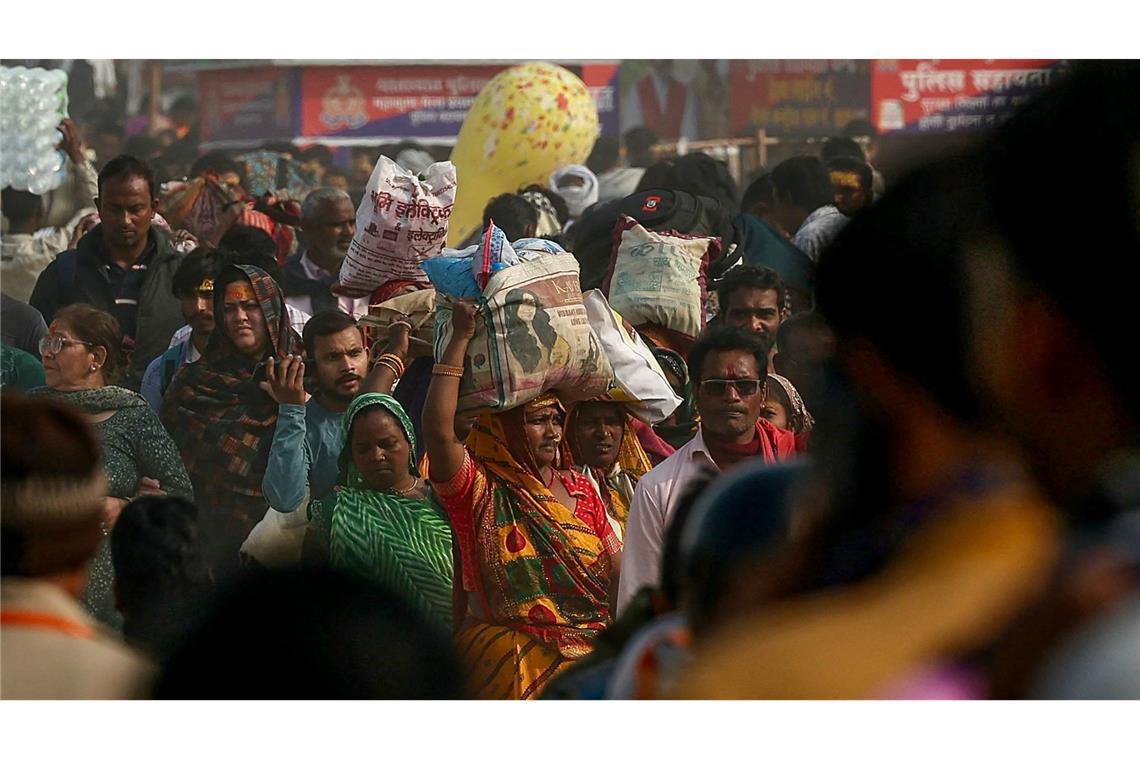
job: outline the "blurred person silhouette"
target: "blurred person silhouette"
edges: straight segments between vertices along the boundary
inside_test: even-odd
[[[777,271],[787,287],[789,311],[794,314],[811,309],[815,263],[793,244],[790,236],[773,223],[771,217],[776,204],[774,186],[769,172],[754,179],[745,189],[740,204],[740,212],[734,220],[739,255],[743,264],[758,267],[768,267]]]
[[[838,136],[825,139],[820,149],[820,158],[825,164],[837,158],[853,159],[862,162],[866,162],[866,155],[860,144],[850,137],[842,136]]]
[[[623,165],[620,154],[620,143],[617,138],[606,135],[599,135],[585,164],[598,176],[598,200],[603,201],[622,198],[634,192],[645,169]]]
[[[1053,582],[1034,610],[991,657],[998,697],[1140,698],[1138,615],[1140,588],[1140,379],[1129,346],[1136,344],[1132,320],[1122,317],[1140,275],[1140,63],[1121,61],[1080,64],[996,131],[982,148],[989,196],[987,226],[967,250],[970,320],[976,335],[970,365],[985,405],[1023,444],[1038,476],[1065,510],[1068,532],[1065,555],[1054,569]],[[1049,223],[1029,196],[1045,185],[1088,188],[1071,200],[1066,214],[1087,224]],[[1047,170],[1037,160],[1042,151],[1076,135],[1083,146],[1080,157]]]
[[[161,496],[144,496],[129,503],[122,511],[111,535],[111,557],[114,570],[114,598],[116,607],[123,616],[123,635],[128,642],[160,661],[180,642],[212,589],[203,551],[197,506],[185,499]]]
[[[852,119],[844,128],[842,137],[847,138],[856,143],[861,149],[861,155],[856,157],[860,158],[872,167],[873,180],[872,185],[873,195],[872,200],[876,200],[884,194],[886,190],[885,180],[877,168],[879,153],[879,139],[878,131],[870,120],[865,118]]]
[[[856,698],[981,697],[990,691],[979,657],[1045,588],[1048,571],[1059,550],[1060,516],[1027,475],[1015,443],[994,429],[992,418],[981,411],[965,361],[973,332],[968,328],[962,251],[973,223],[979,218],[982,180],[977,162],[961,157],[918,171],[851,223],[821,256],[817,273],[816,305],[836,334],[838,374],[813,434],[816,465],[811,476],[824,495],[802,534],[772,572],[754,574],[758,583],[772,583],[757,610],[725,625],[700,648],[676,695],[691,698]],[[867,299],[884,278],[907,285],[891,299]]]
[[[486,230],[492,221],[503,231],[508,242],[537,235],[538,212],[533,204],[520,195],[511,193],[505,193],[492,198],[483,209],[483,230]]]
[[[775,206],[770,213],[771,220],[793,237],[794,245],[814,262],[818,262],[822,251],[833,241],[849,220],[835,207],[831,180],[827,169],[819,159],[812,156],[797,156],[783,161],[774,168],[771,176],[774,189]]]
[[[834,194],[834,204],[846,217],[852,217],[864,209],[872,200],[872,171],[870,166],[861,160],[841,156],[827,160],[825,164],[829,173]]]
[[[42,316],[37,310],[26,303],[10,297],[6,294],[0,294],[0,342],[33,355],[38,355],[39,340],[48,332],[46,324]]]
[[[824,366],[833,357],[836,347],[836,337],[824,319],[816,312],[802,312],[791,316],[782,322],[776,336],[777,350],[773,358],[773,365],[775,373],[787,378],[801,395],[808,408],[814,408],[820,401],[825,391]]]
[[[657,134],[647,127],[639,126],[630,129],[624,133],[622,138],[626,151],[626,161],[630,167],[644,169],[652,165],[655,161],[652,150],[657,144],[659,139]]]
[[[807,468],[801,463],[771,465],[753,462],[716,479],[696,497],[691,509],[682,519],[667,566],[663,564],[663,588],[673,602],[673,609],[641,628],[628,642],[616,660],[606,691],[607,699],[655,699],[665,697],[674,689],[677,679],[691,661],[693,647],[720,624],[749,609],[764,590],[764,583],[757,583],[773,557],[787,544],[791,522],[792,493]]]
[[[296,568],[258,572],[220,591],[198,625],[171,656],[157,680],[153,693],[154,699],[463,699],[463,675],[448,637],[420,615],[398,594],[347,573],[326,568]]]
[[[106,479],[100,461],[100,442],[94,429],[71,407],[59,401],[4,393],[0,395],[0,487],[3,505],[0,514],[0,566],[0,649],[3,653],[0,687],[4,699],[117,699],[144,696],[152,670],[141,655],[129,649],[88,615],[79,603],[87,585],[88,567],[102,541]]]

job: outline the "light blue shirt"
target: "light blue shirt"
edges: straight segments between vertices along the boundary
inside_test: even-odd
[[[141,382],[140,393],[157,414],[161,413],[165,392],[169,385],[169,381],[173,379],[173,374],[163,382],[163,376],[162,367],[164,359],[172,352],[176,352],[177,360],[177,368],[174,374],[185,364],[195,362],[200,358],[200,354],[190,340],[186,342],[173,346],[157,357],[148,365]]]
[[[341,444],[341,432],[343,413],[327,411],[314,397],[305,405],[281,404],[263,483],[263,493],[269,505],[278,512],[288,513],[308,504],[310,500],[322,499],[331,493],[336,481]]]
[[[796,233],[794,240],[795,246],[805,253],[814,262],[818,262],[821,251],[831,243],[850,220],[833,205],[828,204],[817,209],[807,216]]]

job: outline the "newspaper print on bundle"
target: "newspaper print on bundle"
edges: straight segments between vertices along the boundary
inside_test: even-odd
[[[454,165],[449,162],[434,163],[425,170],[422,180],[382,155],[374,168],[357,212],[357,229],[340,272],[338,292],[358,297],[371,294],[377,287],[393,280],[428,282],[420,263],[441,253],[448,233],[448,224],[456,196],[456,174]]]
[[[465,356],[465,374],[460,383],[459,412],[480,408],[501,412],[524,404],[551,389],[567,400],[582,400],[606,394],[613,382],[613,370],[589,321],[580,288],[578,264],[571,254],[549,254],[511,266],[491,276],[479,308],[483,318]],[[452,337],[450,304],[441,296],[437,310],[435,350],[437,361]]]

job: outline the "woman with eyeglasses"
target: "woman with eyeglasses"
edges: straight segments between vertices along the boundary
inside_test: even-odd
[[[175,444],[141,394],[113,384],[126,372],[128,361],[118,320],[113,315],[85,304],[76,304],[60,309],[39,344],[47,386],[31,393],[57,398],[79,408],[94,425],[100,437],[103,461],[110,489],[104,503],[104,533],[108,536],[123,507],[131,500],[142,495],[169,495],[194,500],[193,489]],[[118,629],[123,621],[115,607],[109,542],[105,540],[93,563],[85,603],[97,620]]]

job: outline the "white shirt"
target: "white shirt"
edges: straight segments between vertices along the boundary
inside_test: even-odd
[[[702,433],[699,429],[694,438],[641,478],[637,485],[631,506],[625,534],[616,610],[618,616],[642,586],[659,586],[664,535],[679,502],[693,482],[706,472],[719,473],[719,468],[713,460],[704,441]]]
[[[369,297],[353,298],[345,296],[337,296],[338,306],[341,311],[351,314],[358,319],[368,314]],[[300,264],[307,277],[315,280],[328,277],[333,273],[328,272],[317,265],[310,259],[307,251],[301,255]],[[310,296],[286,296],[286,303],[307,314],[313,314],[312,300]]]
[[[81,165],[69,164],[75,174],[76,197],[80,207],[62,227],[46,227],[33,234],[13,233],[7,232],[0,236],[0,289],[13,298],[27,303],[40,274],[59,254],[70,247],[70,239],[79,221],[88,214],[95,212],[94,199],[97,194],[97,172],[89,161]]]

